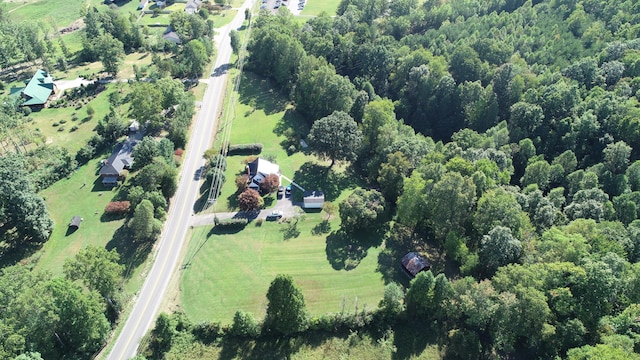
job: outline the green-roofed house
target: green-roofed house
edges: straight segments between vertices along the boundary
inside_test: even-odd
[[[46,70],[38,69],[26,86],[21,92],[21,96],[26,100],[21,104],[24,106],[44,106],[47,102],[52,94],[55,94],[56,90],[57,90],[52,77]]]

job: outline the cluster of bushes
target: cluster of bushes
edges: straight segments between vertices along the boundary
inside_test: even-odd
[[[114,202],[109,202],[105,208],[105,213],[107,214],[118,215],[124,215],[128,213],[131,205],[130,201],[112,201]]]
[[[241,144],[229,145],[227,155],[249,155],[260,154],[263,148],[263,144],[259,143],[251,143],[249,144]]]
[[[225,229],[240,229],[245,227],[248,223],[248,219],[244,218],[242,218],[220,219],[216,217],[214,220],[214,223],[216,228]]]

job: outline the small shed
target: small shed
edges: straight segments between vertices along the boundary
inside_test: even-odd
[[[324,196],[323,192],[316,190],[312,191],[305,191],[304,193],[303,202],[304,208],[322,208],[324,204]]]
[[[139,131],[140,129],[140,125],[138,121],[134,120],[132,120],[129,126],[129,133],[135,133]]]
[[[431,265],[423,256],[416,252],[410,252],[403,257],[402,256],[401,263],[402,267],[409,277],[414,278],[418,273],[422,271],[426,271],[430,269]]]
[[[83,218],[79,216],[73,216],[69,224],[69,227],[72,228],[79,228],[80,225],[83,220]]]

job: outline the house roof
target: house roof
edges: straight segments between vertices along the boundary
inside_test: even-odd
[[[190,14],[194,14],[198,9],[202,2],[201,0],[188,0],[185,7],[185,12],[186,12]]]
[[[404,269],[414,278],[419,272],[430,269],[431,265],[426,259],[416,252],[410,252],[401,259],[401,263]]]
[[[130,167],[133,163],[133,149],[138,142],[137,138],[130,137],[124,141],[116,145],[111,155],[100,170],[100,175],[105,176],[119,176],[125,167]]]
[[[79,216],[73,216],[69,224],[69,227],[79,227],[81,223],[83,220],[84,219]]]
[[[172,42],[176,44],[180,44],[183,42],[182,41],[179,36],[174,30],[173,32],[173,29],[170,24],[165,30],[165,31],[162,36],[165,40]]]
[[[312,191],[305,191],[303,195],[303,201],[306,203],[320,203],[324,202],[324,193],[320,191],[316,190]]]
[[[54,85],[53,78],[45,71],[41,69],[38,69],[22,92],[23,96],[25,96],[27,100],[22,105],[42,105],[46,103],[49,97],[54,91]]]
[[[252,162],[247,164],[249,171],[249,177],[252,178],[259,174],[265,176],[271,174],[280,174],[280,170],[278,165],[270,162],[259,157]]]

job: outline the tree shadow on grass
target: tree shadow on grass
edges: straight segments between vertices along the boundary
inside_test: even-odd
[[[329,221],[325,219],[311,229],[311,234],[316,236],[318,235],[327,234],[331,232],[331,225]]]
[[[402,360],[411,358],[422,354],[428,345],[438,343],[438,336],[441,332],[436,323],[430,323],[420,319],[407,319],[397,323],[393,328],[394,332],[394,345],[397,350],[394,352],[392,360]]]
[[[424,255],[431,264],[431,271],[435,274],[443,273],[449,278],[456,278],[459,274],[456,266],[451,261],[447,259],[440,245],[436,243],[431,233],[427,232],[424,237],[420,235],[423,231],[414,231],[410,228],[396,222],[385,240],[385,248],[378,256],[378,262],[377,271],[382,274],[382,277],[385,283],[396,282],[408,286],[410,279],[402,269],[400,261],[403,256],[410,252],[416,251]]]
[[[286,137],[280,143],[281,146],[290,156],[301,148],[300,140],[305,138],[310,130],[310,127],[306,120],[297,112],[293,109],[286,109],[284,116],[277,122],[273,131],[276,135]],[[304,152],[308,152],[309,148],[301,150]]]
[[[355,178],[351,177],[344,173],[338,173],[334,170],[312,162],[306,162],[295,172],[293,180],[304,189],[309,190],[321,190],[324,194],[326,201],[333,201],[346,189],[354,188],[357,186]]]
[[[239,95],[239,101],[243,104],[250,104],[257,109],[261,109],[268,115],[276,113],[284,110],[287,104],[286,98],[281,94],[270,80],[248,71],[243,71],[242,77],[238,91]]]
[[[378,231],[364,232],[356,234],[349,234],[342,228],[337,231],[331,232],[326,239],[326,250],[327,259],[335,270],[354,270],[367,255],[369,248],[380,246],[382,239],[382,235]]]
[[[289,359],[295,354],[304,346],[315,348],[321,346],[327,341],[334,338],[346,338],[347,334],[328,333],[320,331],[308,331],[301,335],[293,338],[275,337],[268,336],[255,340],[250,340],[229,336],[225,337],[221,343],[222,350],[219,356],[219,360],[242,359],[256,360],[269,359]]]
[[[126,223],[116,230],[111,240],[106,245],[106,250],[116,249],[120,256],[122,262],[126,267],[126,272],[125,277],[128,278],[133,274],[133,270],[145,262],[153,247],[155,241],[134,241],[132,232]]]
[[[415,234],[413,230],[400,224],[396,223],[385,240],[385,248],[378,256],[378,265],[377,270],[381,273],[385,283],[396,282],[408,286],[410,280],[401,269],[400,264],[400,259],[409,252],[414,251],[419,251],[422,249],[423,239]]]
[[[291,355],[298,351],[299,347],[293,339],[285,338],[267,338],[251,341],[228,337],[222,344],[223,348],[219,360],[240,358],[249,360],[254,359],[289,359]]]
[[[2,268],[20,263],[25,259],[32,255],[42,247],[42,243],[26,240],[21,237],[14,229],[7,229],[3,227],[0,227],[0,252],[0,268]]]

